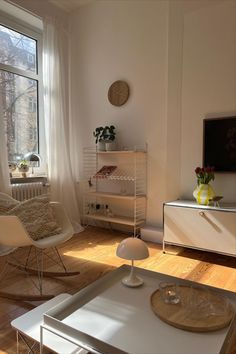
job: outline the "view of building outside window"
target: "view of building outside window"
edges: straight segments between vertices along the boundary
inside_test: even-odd
[[[8,158],[9,162],[15,162],[23,158],[26,153],[31,152],[38,153],[38,91],[37,68],[37,41],[31,38],[4,26],[0,24],[0,92],[7,140]]]

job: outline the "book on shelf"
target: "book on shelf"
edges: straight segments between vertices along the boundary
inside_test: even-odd
[[[96,178],[100,178],[101,176],[101,178],[109,176],[117,169],[117,166],[111,165],[107,165],[103,166],[99,171],[97,171],[94,177]]]

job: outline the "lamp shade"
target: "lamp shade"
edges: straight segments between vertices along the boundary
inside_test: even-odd
[[[118,246],[116,251],[116,255],[121,258],[123,259],[132,260],[139,260],[144,259],[149,257],[149,253],[148,248],[145,243],[141,240],[137,238],[133,237],[131,237],[124,239]]]
[[[25,154],[24,158],[29,161],[31,162],[35,162],[39,163],[40,161],[40,156],[36,153],[31,152],[26,154]]]

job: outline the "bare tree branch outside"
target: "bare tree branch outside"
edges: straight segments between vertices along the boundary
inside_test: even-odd
[[[8,158],[9,162],[17,161],[23,157],[27,152],[38,152],[38,81],[31,77],[31,73],[37,74],[37,41],[6,27],[0,25],[0,94],[2,96],[5,130],[7,140]],[[14,73],[15,69],[23,70],[24,76]]]

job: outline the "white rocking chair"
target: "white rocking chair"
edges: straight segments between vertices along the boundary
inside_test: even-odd
[[[60,277],[77,275],[81,272],[68,272],[57,249],[57,246],[70,239],[74,234],[72,226],[68,218],[62,205],[58,202],[50,202],[51,207],[52,207],[58,224],[62,230],[60,234],[58,234],[34,241],[29,235],[19,218],[15,216],[0,215],[0,245],[12,247],[12,252],[9,252],[5,265],[0,274],[0,282],[1,282],[8,266],[14,267],[23,271],[28,274],[34,275],[38,275],[38,283],[33,282],[39,291],[39,295],[26,295],[20,294],[18,295],[6,292],[0,291],[0,297],[6,297],[6,298],[22,300],[33,301],[47,300],[55,296],[52,295],[43,294],[43,277]],[[43,266],[43,252],[49,248],[53,248],[59,260],[59,262],[63,269],[63,272],[54,272],[44,271]],[[29,245],[30,247],[25,264],[19,263],[15,257],[16,263],[9,260],[15,249],[19,247],[24,247]],[[28,267],[28,265],[32,248],[35,248],[35,256],[37,267],[37,269]],[[0,192],[0,197],[10,200],[14,198]]]

